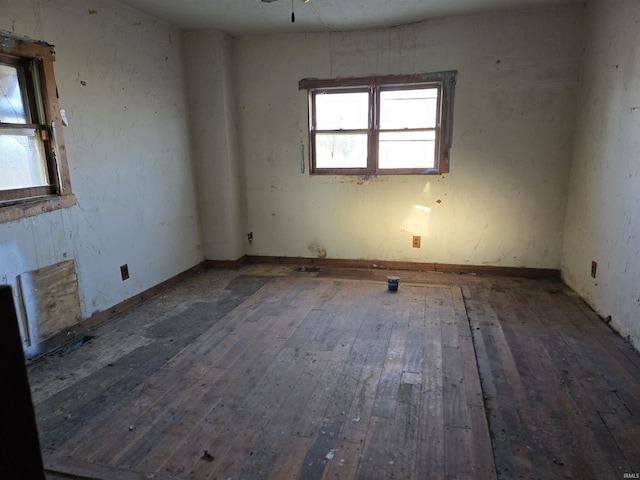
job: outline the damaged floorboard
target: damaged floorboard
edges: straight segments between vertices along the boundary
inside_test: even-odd
[[[146,370],[147,376],[126,394],[103,395],[114,400],[61,435],[53,431],[42,439],[47,470],[94,478],[221,479],[265,479],[281,471],[277,478],[324,479],[423,479],[426,472],[433,472],[432,478],[463,478],[471,475],[484,478],[495,476],[491,458],[479,458],[473,445],[490,443],[487,425],[471,423],[473,400],[480,396],[477,368],[462,368],[476,361],[472,350],[459,347],[456,313],[463,316],[469,337],[468,319],[454,306],[463,302],[459,287],[405,286],[394,294],[379,282],[316,278],[306,275],[275,277],[157,368]],[[421,412],[439,411],[426,422],[421,420]],[[442,448],[432,449],[433,441],[439,442]]]
[[[95,330],[86,344],[64,355],[51,355],[28,367],[48,478],[197,480],[468,479],[631,478],[640,472],[640,356],[559,280],[325,267],[311,272],[284,266],[254,265],[236,271],[208,270]],[[400,287],[397,293],[387,292],[386,275],[400,275]]]

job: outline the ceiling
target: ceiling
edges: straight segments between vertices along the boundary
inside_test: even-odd
[[[357,30],[406,24],[433,18],[508,10],[532,8],[582,3],[586,0],[311,0],[307,3],[297,0],[293,0],[295,23],[291,22],[292,0],[278,0],[267,3],[260,0],[119,0],[136,9],[153,15],[185,30],[210,29],[222,30],[234,36],[258,34],[288,33]]]

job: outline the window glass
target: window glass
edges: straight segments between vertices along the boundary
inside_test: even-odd
[[[316,130],[343,130],[364,129],[368,129],[369,107],[369,96],[368,92],[337,93],[318,92],[315,97],[316,115]]]
[[[382,132],[379,134],[378,165],[380,169],[427,169],[434,168],[435,164],[435,153],[436,137],[434,129],[424,131],[394,132]]]
[[[432,73],[336,79],[304,79],[299,82],[299,88],[308,90],[309,110],[310,174],[342,175],[385,174],[441,174],[449,172],[449,156],[452,140],[453,102],[457,71],[446,71]]]
[[[339,133],[317,133],[315,137],[316,143],[316,164],[317,168],[367,168],[367,153],[368,135],[365,133],[361,134]]]
[[[0,190],[6,190],[39,186],[44,186],[48,184],[48,180],[45,165],[46,164],[39,130],[13,128],[0,130],[0,168]]]
[[[55,53],[52,46],[42,41],[34,41],[4,33],[0,33],[0,92],[0,223],[11,221],[75,205],[75,198],[72,193],[62,127],[62,117],[58,100],[54,69]]]
[[[380,129],[427,128],[436,128],[438,88],[422,88],[420,89],[384,90],[380,91]]]
[[[34,78],[33,74],[27,77],[23,74],[22,67],[8,64],[0,63],[0,127],[0,169],[0,190],[8,190],[44,186],[48,185],[48,178],[46,165],[47,161],[44,150],[41,130],[36,128],[16,128],[15,124],[28,124],[32,121],[28,116],[28,111],[37,111],[37,105],[32,106],[33,110],[29,110],[27,90],[27,78]],[[37,86],[33,84],[31,88],[36,91]]]
[[[10,65],[0,64],[0,122],[7,123],[18,123],[22,124],[27,123],[26,118],[25,106],[21,86],[19,80],[17,67]]]

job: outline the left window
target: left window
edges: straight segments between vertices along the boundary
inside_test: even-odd
[[[29,201],[49,200],[53,197],[71,196],[71,192],[62,131],[62,124],[53,67],[55,57],[54,48],[46,43],[0,35],[0,209]],[[58,202],[62,207],[69,206],[68,202]],[[38,213],[48,209],[39,208]]]

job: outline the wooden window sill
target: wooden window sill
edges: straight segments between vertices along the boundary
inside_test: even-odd
[[[0,224],[19,220],[25,218],[69,207],[76,205],[76,199],[74,194],[60,196],[49,196],[26,200],[4,206],[0,206]]]

